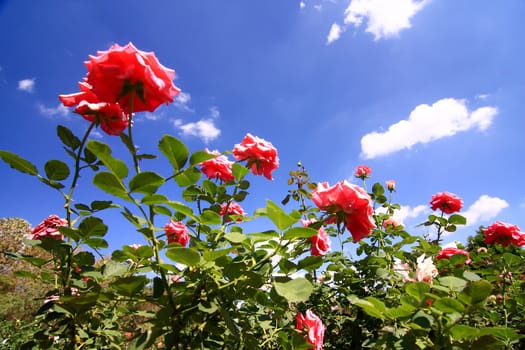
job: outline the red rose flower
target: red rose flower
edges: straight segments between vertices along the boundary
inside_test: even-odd
[[[165,231],[167,236],[168,244],[174,243],[174,242],[178,243],[183,247],[188,244],[190,238],[187,232],[186,227],[184,223],[180,221],[176,222],[171,219],[169,223],[165,225]]]
[[[219,179],[224,182],[232,181],[235,179],[232,173],[232,168],[233,162],[228,160],[226,156],[222,155],[217,151],[210,151],[206,149],[206,152],[210,154],[216,155],[217,157],[210,159],[201,163],[201,171],[210,179]]]
[[[133,44],[130,43],[122,47],[115,43],[108,51],[99,51],[96,56],[89,56],[89,60],[85,62],[88,71],[85,81],[92,86],[93,93],[102,101],[110,103],[119,103],[127,114],[131,112],[148,111],[153,112],[160,104],[173,102],[173,98],[181,91],[173,83],[175,71],[165,67],[160,63],[153,52],[146,52],[138,50]],[[135,92],[132,107],[130,96],[131,90]]]
[[[306,329],[307,335],[306,340],[311,344],[315,346],[310,349],[319,350],[323,349],[323,344],[325,328],[320,318],[316,315],[310,310],[306,310],[305,316],[300,312],[296,317],[296,329],[302,331]]]
[[[240,144],[236,144],[233,150],[233,156],[240,161],[247,161],[247,167],[251,168],[253,174],[258,175],[264,175],[267,179],[272,180],[272,172],[279,167],[279,160],[276,148],[269,142],[248,133],[244,138]]]
[[[336,215],[341,212],[344,217],[344,221],[347,228],[350,232],[355,242],[359,241],[370,234],[372,229],[376,227],[372,218],[373,211],[370,196],[360,187],[344,180],[331,187],[326,182],[318,184],[318,186],[312,193],[312,200],[319,208],[326,211],[331,214]]]
[[[238,203],[232,202],[230,203],[223,203],[221,206],[221,210],[220,214],[221,216],[228,215],[243,216],[247,216],[243,209]],[[241,216],[235,221],[239,222],[243,221],[242,220]],[[226,218],[226,221],[228,222],[231,220],[228,218]]]
[[[447,192],[440,192],[432,196],[432,200],[430,201],[431,207],[434,211],[438,209],[442,210],[446,214],[451,214],[455,212],[459,212],[463,205],[463,201],[457,195]]]
[[[311,256],[322,256],[331,250],[331,240],[326,232],[322,226],[318,230],[316,235],[310,237],[311,245]],[[311,223],[316,222],[311,220],[307,221],[303,220],[302,225],[307,228]]]
[[[110,135],[119,135],[128,126],[129,120],[126,114],[124,113],[119,104],[115,103],[101,102],[97,96],[93,93],[88,83],[79,83],[81,92],[67,95],[60,95],[59,98],[65,107],[70,107],[77,106],[74,112],[83,116],[83,118],[91,122],[95,121],[97,126],[99,125],[103,131]]]
[[[354,176],[358,178],[364,179],[368,178],[372,171],[371,168],[365,165],[360,165],[355,169]]]
[[[35,240],[40,240],[44,237],[50,237],[54,239],[62,239],[65,237],[59,232],[58,227],[67,226],[68,224],[67,220],[61,218],[56,215],[50,215],[43,221],[35,227],[32,230],[30,234],[30,239]]]
[[[468,259],[464,262],[469,265],[471,261],[470,256],[470,255],[467,251],[460,249],[452,247],[448,247],[441,250],[438,254],[436,258],[436,259],[440,260],[446,258],[446,259],[450,259],[453,255],[465,255]]]
[[[525,233],[521,232],[520,227],[499,221],[498,221],[482,230],[485,234],[485,242],[488,244],[493,244],[498,243],[505,247],[511,244],[518,246],[525,245]]]

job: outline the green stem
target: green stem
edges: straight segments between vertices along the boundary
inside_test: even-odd
[[[129,105],[130,107],[128,118],[128,134],[130,145],[129,149],[132,156],[134,167],[135,170],[137,174],[140,173],[140,169],[138,163],[136,148],[133,141],[132,130],[132,120],[134,104],[134,100],[135,94],[133,89],[130,93],[130,101]]]

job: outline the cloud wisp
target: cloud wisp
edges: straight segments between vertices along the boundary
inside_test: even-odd
[[[450,98],[444,98],[431,105],[421,104],[414,109],[406,120],[402,120],[392,125],[384,132],[372,132],[365,135],[361,138],[362,157],[369,159],[384,156],[405,149],[409,149],[417,144],[431,142],[448,136],[452,136],[459,132],[476,128],[481,131],[486,130],[491,124],[498,111],[496,107],[488,106],[482,107],[470,112],[466,105],[466,101]]]
[[[47,107],[42,104],[37,104],[37,108],[40,113],[48,117],[53,117],[58,116],[67,117],[69,114],[69,109],[61,104],[57,105],[57,107]]]
[[[196,122],[192,122],[184,124],[181,119],[177,119],[174,123],[176,127],[180,129],[182,134],[186,136],[194,136],[198,137],[202,139],[204,143],[208,143],[216,139],[221,134],[221,130],[216,127],[213,119],[203,119]]]
[[[35,83],[35,79],[33,78],[27,78],[29,79],[25,79],[18,81],[18,90],[23,91],[29,93],[33,93],[34,91]]]

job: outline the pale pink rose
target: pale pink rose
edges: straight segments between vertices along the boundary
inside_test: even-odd
[[[226,215],[231,216],[229,215],[239,216],[236,220],[237,222],[241,222],[243,220],[242,217],[247,215],[245,211],[243,209],[239,204],[235,202],[230,202],[232,203],[223,203],[221,206],[221,210],[220,215],[222,216]],[[226,220],[228,222],[231,220],[227,217]]]
[[[395,190],[396,182],[395,180],[388,180],[387,182],[386,180],[386,185],[388,190],[391,192]]]
[[[201,171],[210,179],[218,179],[224,182],[232,181],[235,179],[232,173],[232,168],[233,162],[229,161],[227,157],[216,150],[210,151],[206,148],[206,152],[213,155],[216,155],[216,157],[208,160],[201,163]]]
[[[431,282],[438,275],[438,271],[436,267],[433,262],[431,257],[425,258],[425,254],[424,254],[417,258],[417,265],[414,277],[416,281],[421,282]]]
[[[247,161],[247,167],[251,169],[253,174],[258,175],[263,175],[268,179],[273,181],[272,172],[279,167],[279,160],[276,148],[269,142],[248,133],[244,138],[240,144],[236,144],[232,152],[233,156],[239,161]]]
[[[58,227],[67,226],[68,224],[67,220],[61,218],[56,215],[50,215],[43,221],[33,228],[30,234],[30,239],[35,240],[40,240],[44,237],[49,237],[62,240],[65,237],[59,232]]]
[[[171,219],[169,223],[165,225],[165,231],[167,236],[168,244],[174,243],[174,242],[178,243],[183,247],[187,245],[189,241],[190,237],[187,232],[186,225],[180,221],[176,222]]]
[[[393,271],[394,271],[402,276],[403,276],[403,279],[405,282],[412,281],[414,280],[410,277],[411,268],[407,263],[403,263],[400,261],[396,261],[392,267]]]
[[[385,229],[390,225],[394,227],[396,227],[400,225],[393,217],[389,217],[383,221],[383,226]]]
[[[296,329],[302,331],[306,329],[307,335],[306,340],[315,347],[312,348],[315,350],[321,350],[323,347],[324,336],[325,328],[320,318],[316,315],[310,310],[307,310],[304,317],[302,313],[298,313],[296,317]]]
[[[344,180],[330,187],[328,183],[319,183],[317,187],[312,193],[312,201],[321,209],[335,216],[339,213],[343,214],[345,225],[351,234],[355,242],[359,241],[370,234],[372,229],[376,227],[373,220],[373,209],[370,197],[361,187],[349,183]]]
[[[463,255],[467,257],[467,259],[465,262],[466,264],[470,264],[471,260],[470,258],[470,254],[466,251],[458,248],[452,247],[446,247],[448,248],[443,248],[438,254],[436,258],[438,260],[445,259],[443,258],[449,259],[454,255]]]

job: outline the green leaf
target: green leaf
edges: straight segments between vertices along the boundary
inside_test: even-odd
[[[104,224],[100,218],[94,217],[87,217],[80,223],[78,228],[82,234],[83,238],[87,238],[95,236],[99,236],[100,237],[105,235],[108,230],[108,226]]]
[[[94,249],[99,249],[108,248],[109,246],[107,242],[107,241],[102,238],[98,237],[92,237],[84,240],[84,244],[85,244]]]
[[[249,169],[242,165],[238,163],[234,163],[232,166],[232,174],[234,175],[235,179],[239,181],[243,179],[245,175],[249,172]]]
[[[106,277],[119,277],[123,275],[127,272],[128,268],[128,265],[124,263],[110,260],[104,264],[103,275]]]
[[[455,299],[448,297],[443,297],[441,298],[436,300],[432,305],[432,306],[441,311],[447,313],[461,313],[464,311],[464,307],[462,303]]]
[[[194,184],[199,180],[201,176],[201,172],[197,169],[192,167],[190,167],[175,176],[174,179],[177,184],[182,187],[185,187],[190,186]]]
[[[190,165],[193,166],[201,163],[207,160],[214,158],[218,156],[209,153],[205,151],[196,151],[191,155],[190,160]]]
[[[322,265],[324,259],[320,256],[308,256],[298,262],[298,269],[303,269],[308,271],[312,271],[318,268]]]
[[[144,196],[141,201],[141,203],[148,205],[160,204],[165,203],[169,204],[169,201],[167,197],[161,194],[152,194],[150,195]]]
[[[130,192],[136,192],[146,194],[152,194],[156,192],[160,186],[164,184],[165,179],[161,176],[154,172],[145,171],[138,174],[131,179],[129,183]]]
[[[131,201],[131,200],[127,192],[126,188],[120,179],[112,173],[106,172],[100,172],[95,175],[93,179],[93,183],[99,188],[105,192],[118,197],[127,201]]]
[[[159,142],[158,146],[161,153],[165,155],[173,167],[175,172],[179,171],[186,163],[189,153],[188,149],[183,142],[172,136],[168,135],[163,135],[162,139]]]
[[[457,214],[452,214],[448,219],[449,224],[456,225],[466,225],[467,221],[467,220],[464,216]]]
[[[36,279],[37,276],[34,274],[28,271],[22,270],[18,270],[14,271],[14,276],[19,277],[25,278]]]
[[[138,276],[122,277],[111,283],[110,282],[110,286],[118,292],[123,295],[132,296],[142,291],[148,282],[148,277],[141,275]]]
[[[465,325],[453,325],[449,330],[453,337],[458,340],[465,339],[474,339],[478,337],[479,335],[479,329],[477,328]]]
[[[197,250],[190,248],[180,247],[174,246],[169,248],[166,252],[166,256],[173,261],[189,266],[195,266],[199,264],[200,260],[200,256]]]
[[[220,250],[212,250],[203,252],[203,259],[206,261],[213,261],[230,253],[231,249],[224,249]]]
[[[122,160],[115,158],[111,156],[111,148],[106,144],[102,142],[94,140],[89,140],[86,147],[106,166],[111,173],[122,179],[128,177],[128,169],[126,165]]]
[[[283,283],[279,282],[275,282],[273,283],[275,290],[279,295],[283,297],[289,302],[306,302],[309,298],[313,290],[313,286],[309,281],[304,278],[300,277],[300,278],[293,279]]]
[[[92,210],[94,211],[98,211],[106,209],[111,207],[114,208],[119,206],[113,205],[112,201],[104,201],[94,200],[90,205]]]
[[[405,284],[405,290],[407,294],[415,298],[420,302],[425,298],[425,294],[429,292],[430,292],[430,287],[428,283],[420,282],[409,282]]]
[[[468,305],[475,305],[480,303],[484,303],[486,299],[492,292],[492,286],[489,281],[484,280],[480,280],[471,283],[466,287],[458,297],[463,302]]]
[[[5,162],[12,168],[24,173],[34,176],[38,175],[37,167],[27,160],[22,158],[16,154],[6,151],[0,150],[0,158]]]
[[[508,252],[506,252],[503,254],[503,258],[506,264],[509,265],[521,264],[522,262],[521,258],[520,257]]]
[[[47,179],[59,181],[66,179],[69,176],[70,172],[70,170],[68,166],[63,162],[59,160],[50,160],[45,164],[44,168],[46,175],[49,178]]]
[[[350,296],[349,298],[352,304],[359,306],[364,312],[373,317],[381,319],[385,319],[387,315],[386,312],[386,308],[384,304],[378,300],[370,297],[366,299],[362,299]]]
[[[229,232],[224,235],[224,237],[225,239],[233,243],[240,243],[247,239],[249,237],[239,232]]]
[[[476,274],[470,271],[464,271],[463,274],[463,276],[466,280],[474,282],[474,281],[478,281],[482,278]]]
[[[65,145],[73,150],[77,149],[81,144],[81,143],[80,139],[73,134],[71,130],[64,126],[58,124],[57,129],[57,134],[60,139],[64,145]]]
[[[164,285],[163,280],[159,277],[154,277],[153,282],[153,296],[154,298],[158,298],[161,297],[164,292]]]
[[[200,223],[208,225],[218,225],[222,223],[222,219],[220,215],[214,211],[212,210],[204,210],[200,216]]]
[[[438,278],[439,284],[452,290],[458,292],[460,292],[466,287],[467,283],[465,280],[457,277],[451,276],[446,276],[444,277]]]
[[[288,215],[285,211],[272,201],[268,199],[265,213],[268,218],[275,224],[280,231],[284,230],[299,221],[301,215],[297,216]]]
[[[317,230],[311,228],[305,227],[292,227],[284,232],[283,237],[284,239],[289,240],[290,240],[294,238],[309,238],[313,236],[317,235]]]
[[[375,183],[372,188],[372,193],[376,196],[380,196],[384,194],[384,187],[379,183]]]

